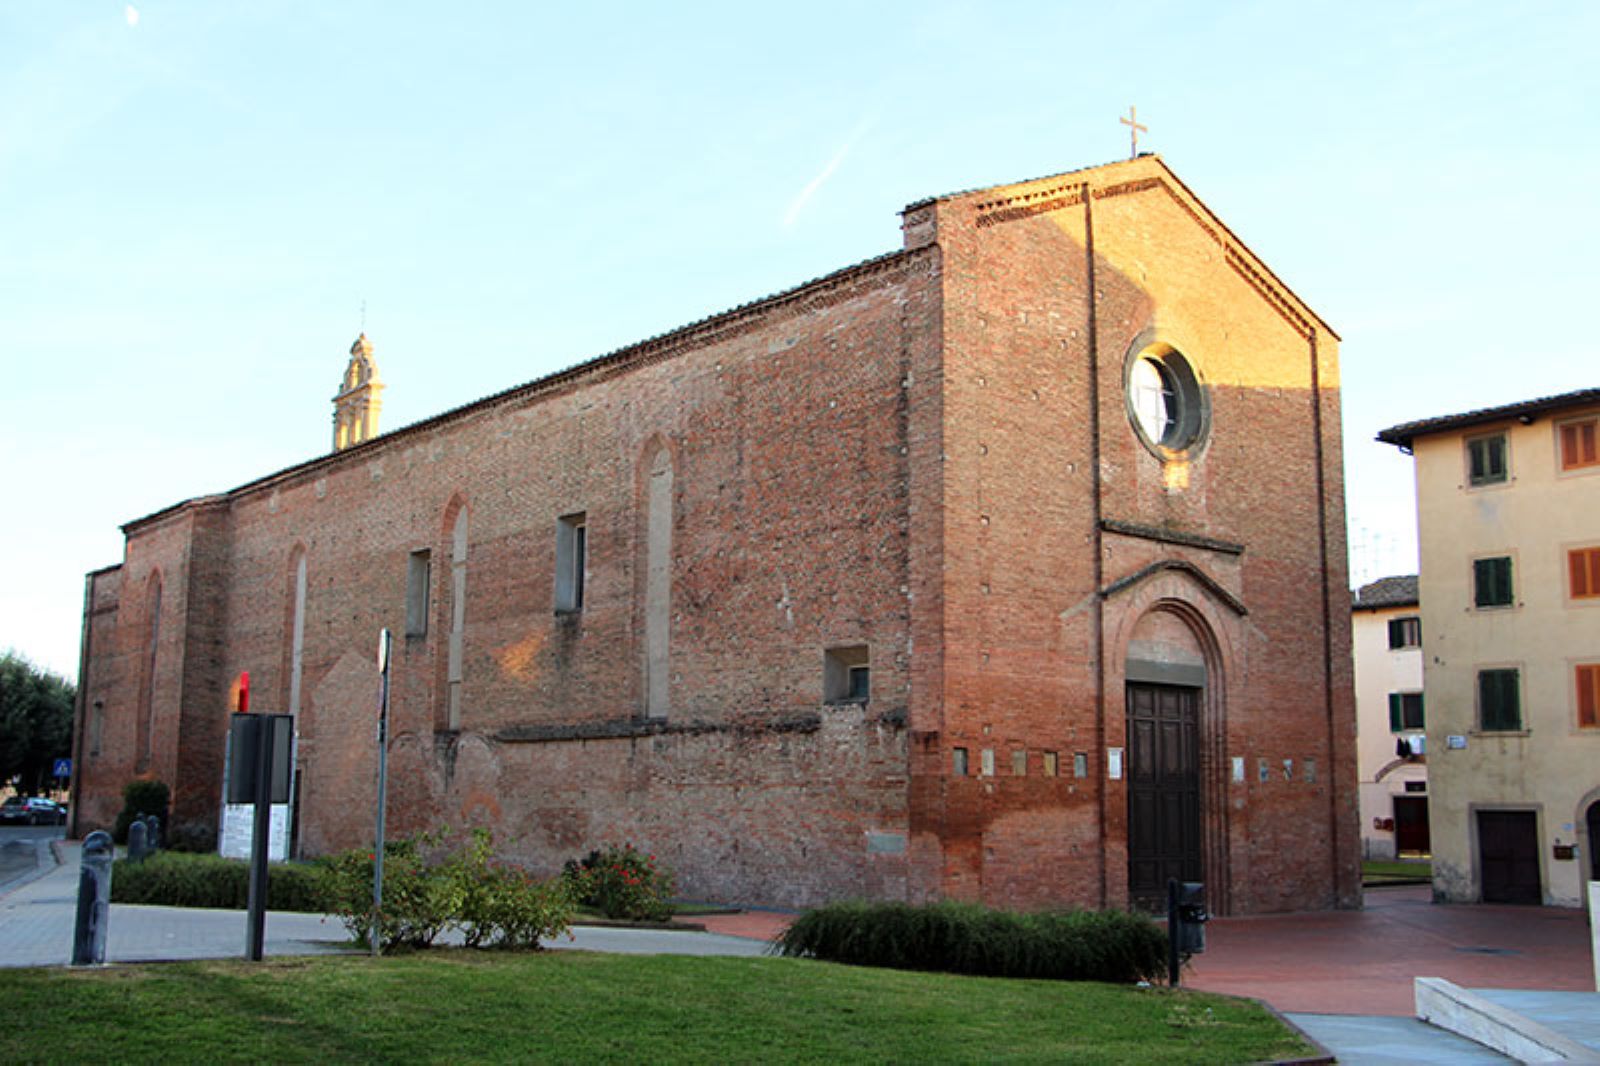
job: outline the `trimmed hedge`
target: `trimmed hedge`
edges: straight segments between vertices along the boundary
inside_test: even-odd
[[[1166,934],[1147,916],[1118,912],[1065,911],[1026,913],[992,910],[973,904],[945,902],[920,907],[901,903],[841,902],[810,910],[795,921],[777,942],[778,954],[858,965],[984,976],[1129,983],[1152,979],[1166,972]]]
[[[179,853],[162,851],[136,863],[124,859],[114,862],[111,895],[111,902],[241,910],[248,907],[249,863],[212,854]],[[317,913],[327,911],[324,868],[314,863],[270,863],[268,869],[268,909]]]

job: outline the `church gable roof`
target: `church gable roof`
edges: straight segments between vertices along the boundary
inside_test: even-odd
[[[1258,292],[1299,331],[1309,334],[1314,328],[1338,340],[1339,334],[1268,267],[1155,153],[1144,153],[1138,157],[1028,180],[946,194],[911,203],[903,211],[907,215],[938,205],[971,201],[975,225],[982,228],[1081,205],[1086,190],[1093,199],[1158,190],[1170,196],[1219,247],[1227,264]]]

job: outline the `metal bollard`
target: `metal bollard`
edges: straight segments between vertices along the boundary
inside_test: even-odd
[[[148,830],[143,820],[135,818],[129,825],[127,843],[127,858],[130,863],[139,863],[147,856],[148,850],[147,844]]]
[[[147,829],[147,854],[153,854],[161,849],[161,819],[159,815],[149,814],[144,819]]]
[[[105,959],[109,912],[109,901],[112,873],[113,849],[111,836],[103,831],[95,831],[85,840],[81,855],[79,892],[71,964],[75,966],[103,964]]]

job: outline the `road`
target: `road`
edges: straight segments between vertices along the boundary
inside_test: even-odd
[[[50,862],[48,856],[43,853],[50,840],[63,838],[65,830],[62,826],[19,827],[0,827],[0,890],[17,880],[34,872],[40,864]]]

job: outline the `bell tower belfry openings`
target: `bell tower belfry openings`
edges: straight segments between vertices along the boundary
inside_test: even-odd
[[[365,442],[378,434],[383,388],[372,353],[372,345],[363,332],[352,345],[348,364],[333,402],[335,407],[333,437],[333,449],[337,451]]]

